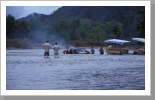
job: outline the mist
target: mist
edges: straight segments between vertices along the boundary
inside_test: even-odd
[[[49,34],[46,30],[41,30],[37,29],[39,30],[32,30],[30,35],[29,38],[32,39],[32,44],[40,44],[40,45],[44,43],[48,40],[49,42],[52,46],[55,45],[56,41],[58,44],[59,45],[61,46],[61,48],[65,48],[66,49],[69,45],[66,43],[65,38],[60,37],[62,36],[57,35],[57,33],[53,33]]]

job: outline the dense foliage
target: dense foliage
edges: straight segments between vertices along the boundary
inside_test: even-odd
[[[140,20],[137,22],[136,27],[136,32],[137,30],[140,34],[139,33],[139,37],[144,38],[145,38],[145,10],[142,10],[138,11],[138,14],[142,15],[141,16]]]

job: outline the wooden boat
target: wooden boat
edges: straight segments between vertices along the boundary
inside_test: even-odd
[[[107,43],[117,44],[117,47],[113,47],[109,48],[111,49],[107,48],[106,53],[109,54],[128,54],[128,49],[120,48],[119,49],[118,45],[123,45],[125,43],[127,44],[131,44],[131,42],[129,41],[117,39],[111,39],[103,41]]]

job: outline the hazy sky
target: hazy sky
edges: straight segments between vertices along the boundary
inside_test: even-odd
[[[16,19],[27,16],[28,15],[35,12],[36,13],[43,14],[47,14],[47,15],[52,13],[52,12],[56,10],[60,7],[62,6],[7,6],[6,9],[6,13],[7,15],[10,14],[16,18]]]

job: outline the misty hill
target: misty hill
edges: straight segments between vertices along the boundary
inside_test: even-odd
[[[113,20],[120,22],[123,22],[124,19],[130,17],[132,17],[133,20],[133,17],[136,18],[137,12],[139,10],[144,9],[144,7],[138,6],[65,6],[60,8],[52,15],[59,17],[60,16],[66,16],[70,18],[86,18],[98,21],[105,22]]]
[[[17,20],[21,20],[30,21],[30,19],[34,18],[38,18],[36,19],[41,18],[48,18],[50,16],[48,15],[41,14],[35,13],[33,13],[25,17],[20,18]]]

